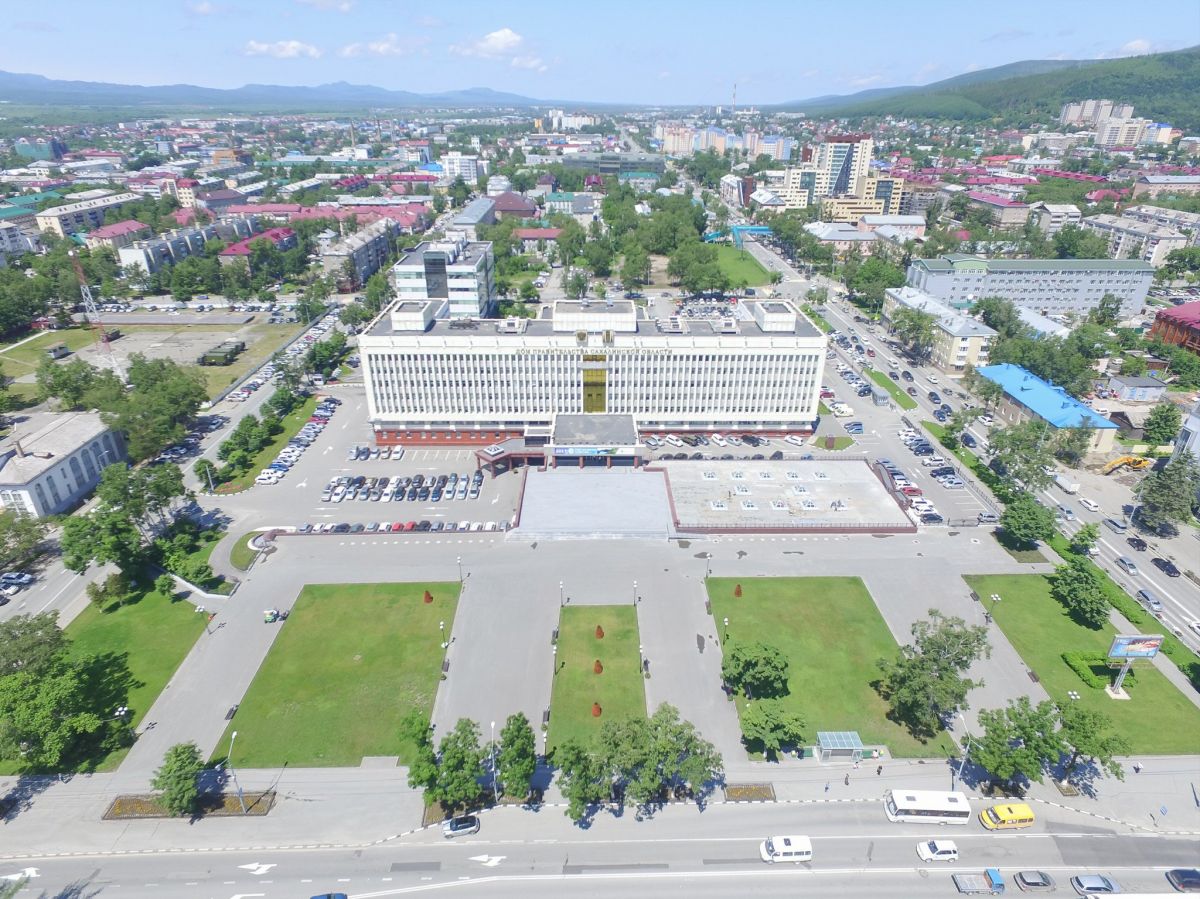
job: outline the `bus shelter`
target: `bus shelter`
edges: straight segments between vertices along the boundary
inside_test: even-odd
[[[816,754],[819,761],[823,763],[833,760],[843,760],[860,761],[864,755],[864,748],[858,733],[853,731],[839,731],[837,732],[818,732],[817,737]]]

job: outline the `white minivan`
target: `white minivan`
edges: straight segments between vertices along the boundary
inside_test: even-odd
[[[760,843],[760,856],[764,862],[770,863],[783,862],[807,862],[812,860],[813,856],[812,844],[808,836],[772,836]]]

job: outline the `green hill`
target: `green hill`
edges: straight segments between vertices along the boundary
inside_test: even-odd
[[[823,97],[819,105],[819,115],[847,117],[890,115],[971,120],[998,119],[1018,124],[1056,120],[1064,102],[1089,98],[1106,98],[1133,104],[1138,116],[1171,123],[1187,132],[1200,129],[1200,105],[1196,99],[1200,86],[1200,46],[1181,51],[1075,65],[1071,67],[980,82],[963,76],[898,94],[836,106]],[[1024,63],[1017,66],[1031,66],[1037,63]]]

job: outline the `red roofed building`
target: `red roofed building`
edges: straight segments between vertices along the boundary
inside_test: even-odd
[[[522,253],[532,253],[539,251],[539,244],[548,244],[555,243],[561,234],[563,229],[555,228],[519,228],[513,230],[513,237],[522,242]]]
[[[250,259],[251,253],[250,244],[256,241],[265,239],[270,241],[280,250],[285,250],[297,247],[298,241],[295,232],[290,227],[275,227],[233,244],[222,250],[218,258],[221,264],[230,264],[240,258]]]
[[[1159,339],[1166,343],[1179,346],[1200,356],[1200,300],[1158,312],[1149,334],[1150,339]]]
[[[516,193],[510,191],[497,195],[494,199],[494,212],[498,220],[508,217],[529,218],[536,216],[538,208],[534,202]]]
[[[90,248],[95,249],[105,247],[115,250],[132,243],[136,240],[150,236],[151,229],[143,223],[135,220],[126,220],[94,229],[86,235],[86,245]]]

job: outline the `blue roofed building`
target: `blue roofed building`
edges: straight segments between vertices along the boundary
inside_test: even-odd
[[[1072,428],[1085,428],[1093,431],[1089,452],[1105,453],[1112,450],[1119,426],[1073,397],[1064,388],[1045,381],[1022,367],[1008,363],[1003,363],[977,368],[979,375],[999,385],[1004,391],[1004,400],[997,410],[997,416],[1007,424],[1016,424],[1039,418],[1055,429]]]

